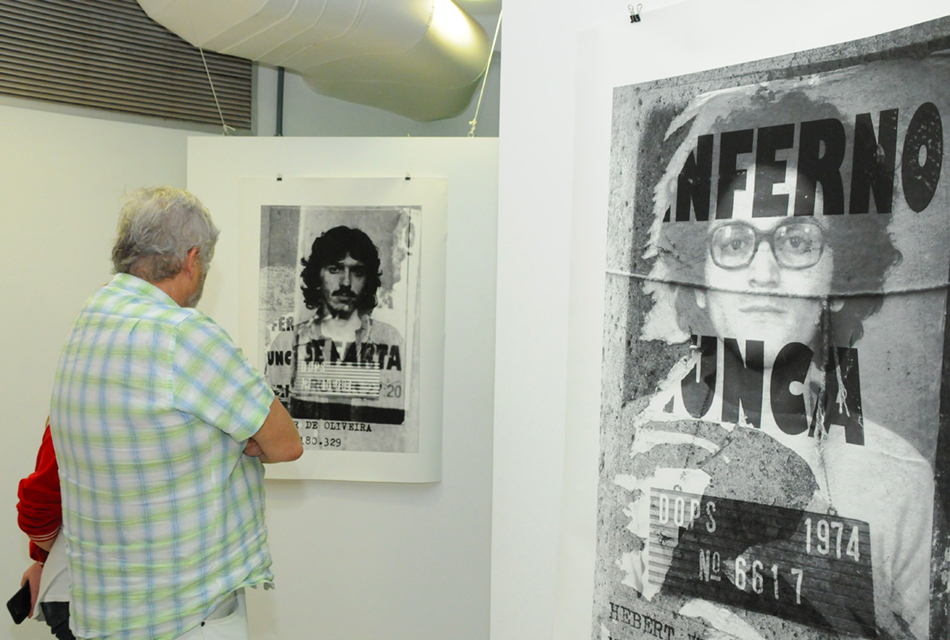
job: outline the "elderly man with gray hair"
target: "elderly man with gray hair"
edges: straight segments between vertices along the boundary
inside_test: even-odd
[[[71,578],[72,630],[78,638],[164,639],[247,638],[243,587],[272,584],[271,557],[266,541],[262,463],[295,460],[303,450],[293,421],[258,372],[247,361],[223,329],[196,308],[219,234],[206,208],[190,193],[168,187],[133,191],[121,212],[113,255],[115,275],[111,282],[91,296],[77,317],[60,357],[51,401],[51,428],[60,469],[67,560]]]

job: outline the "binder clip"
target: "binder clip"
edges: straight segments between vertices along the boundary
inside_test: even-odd
[[[630,14],[630,19],[631,23],[637,23],[641,21],[640,12],[642,8],[642,3],[640,3],[635,6],[633,5],[628,5],[628,9]]]

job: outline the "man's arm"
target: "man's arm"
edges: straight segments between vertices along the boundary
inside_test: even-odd
[[[302,454],[303,449],[299,434],[291,417],[279,400],[275,397],[271,404],[269,413],[261,427],[249,441],[245,451],[248,455],[257,456],[263,463],[272,463],[297,460]]]
[[[303,450],[299,435],[290,416],[265,382],[259,371],[250,364],[223,329],[205,316],[197,314],[178,326],[178,345],[175,351],[174,376],[174,403],[177,410],[194,416],[207,424],[233,436],[240,432],[238,439],[246,442],[245,454],[260,458],[262,462],[294,461],[302,455]],[[245,435],[260,418],[261,403],[269,394],[272,398],[267,414],[257,431],[247,441]]]

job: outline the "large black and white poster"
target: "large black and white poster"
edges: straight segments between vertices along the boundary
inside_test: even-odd
[[[245,349],[254,354],[267,382],[295,421],[305,453],[299,461],[269,471],[269,477],[425,482],[439,479],[441,437],[441,350],[443,340],[446,182],[438,179],[249,179],[242,181],[241,334]]]
[[[935,639],[947,637],[947,530],[948,398],[946,318],[950,269],[950,179],[945,144],[950,113],[950,22],[942,20],[867,40],[738,67],[614,90],[596,558],[592,637],[601,640],[649,637],[770,639],[843,637]]]
[[[419,207],[340,207],[264,205],[261,211],[261,325],[264,335],[261,345],[266,379],[290,413],[298,427],[305,449],[407,452],[418,451],[418,395],[412,374],[419,361],[414,341],[419,280]]]

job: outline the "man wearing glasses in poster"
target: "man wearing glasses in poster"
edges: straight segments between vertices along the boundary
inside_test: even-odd
[[[881,309],[884,276],[902,260],[888,233],[891,215],[831,215],[811,175],[791,177],[791,194],[774,189],[764,198],[753,196],[753,176],[776,185],[786,182],[786,166],[751,167],[719,181],[717,209],[707,222],[684,222],[676,232],[662,222],[683,161],[678,155],[657,188],[657,219],[652,235],[657,261],[645,288],[657,303],[648,315],[639,339],[676,341],[671,332],[693,336],[693,353],[676,365],[647,404],[631,403],[624,419],[636,426],[629,473],[640,482],[630,528],[644,543],[637,562],[628,564],[625,583],[656,603],[721,629],[753,638],[778,625],[789,634],[801,624],[827,631],[922,639],[928,636],[930,555],[934,486],[931,465],[903,436],[862,413],[858,348],[880,349],[881,340],[864,345],[864,321]],[[680,152],[702,135],[829,118],[846,121],[831,105],[810,103],[801,94],[773,92],[767,102],[740,89],[700,102],[705,113],[691,122],[689,110],[679,120],[691,127]],[[780,619],[743,614],[737,611],[757,612]],[[706,554],[716,548],[715,563]]]

